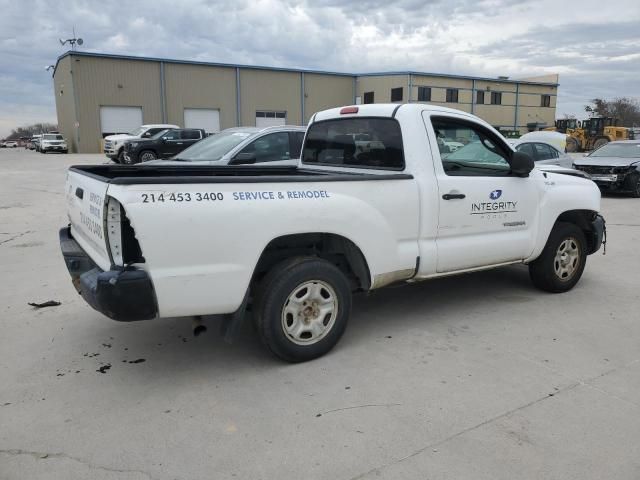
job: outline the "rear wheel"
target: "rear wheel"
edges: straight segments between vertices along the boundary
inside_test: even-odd
[[[141,153],[139,157],[141,162],[145,162],[154,160],[158,157],[156,155],[153,151],[147,150],[142,152]]]
[[[579,149],[579,144],[577,140],[575,138],[571,137],[567,137],[566,147],[566,151],[569,152],[577,152]]]
[[[262,281],[256,296],[256,326],[262,341],[275,355],[288,362],[298,362],[310,360],[322,356],[333,348],[339,340],[345,330],[351,309],[351,291],[349,281],[341,270],[326,260],[310,257],[304,257],[285,260],[273,268]]]
[[[608,139],[604,138],[600,138],[596,140],[594,144],[594,149],[598,149],[603,146],[607,144],[609,141]]]
[[[559,222],[555,226],[550,235],[541,255],[529,265],[530,278],[537,288],[554,293],[566,292],[574,287],[580,279],[586,264],[587,248],[585,236],[581,229],[574,224]]]

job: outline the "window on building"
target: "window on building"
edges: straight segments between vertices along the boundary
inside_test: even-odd
[[[419,86],[418,89],[418,101],[422,101],[426,102],[431,101],[431,88],[429,87],[425,87]]]
[[[485,103],[484,98],[484,91],[482,90],[478,90],[476,93],[476,104],[483,104]]]
[[[458,98],[459,90],[457,89],[447,89],[446,92],[446,102],[449,103],[458,103]]]
[[[365,92],[363,96],[364,104],[373,104],[374,102],[374,92],[370,91],[372,92]]]
[[[541,98],[541,107],[550,107],[551,105],[551,96],[549,95],[542,95]]]
[[[501,105],[502,101],[502,93],[500,92],[491,92],[491,104],[494,105]]]
[[[391,91],[391,102],[401,102],[403,99],[403,87],[398,87],[396,88],[392,88]]]

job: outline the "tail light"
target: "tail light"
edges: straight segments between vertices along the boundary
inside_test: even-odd
[[[135,232],[130,222],[122,205],[113,197],[109,197],[107,205],[107,214],[106,223],[107,241],[112,263],[118,266],[126,266],[135,263],[144,263],[145,260],[142,254],[138,240],[135,236]]]

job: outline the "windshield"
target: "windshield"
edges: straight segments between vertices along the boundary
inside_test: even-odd
[[[186,149],[179,154],[179,160],[186,161],[215,161],[219,160],[226,154],[253,134],[249,132],[235,131],[227,131],[211,136],[201,141]]]
[[[128,135],[135,136],[140,136],[148,129],[143,127],[138,127],[138,128],[128,133]]]
[[[54,134],[46,134],[42,137],[46,140],[63,140],[63,136],[62,135]]]
[[[640,143],[610,143],[612,144],[607,144],[590,154],[589,157],[608,157],[631,158],[640,158]]]

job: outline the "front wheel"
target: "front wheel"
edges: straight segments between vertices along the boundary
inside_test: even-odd
[[[600,138],[595,141],[593,148],[596,150],[609,143],[609,140],[605,138]]]
[[[125,162],[125,158],[124,149],[122,148],[118,151],[116,163],[124,164]]]
[[[572,152],[578,152],[579,150],[579,144],[577,140],[573,137],[567,137],[566,147],[566,151],[571,153]]]
[[[345,330],[351,309],[351,291],[349,282],[344,273],[334,265],[325,260],[312,257],[303,257],[285,260],[273,268],[262,281],[256,296],[256,326],[262,341],[275,355],[288,362],[298,362],[310,360],[322,356],[331,350],[338,342]]]
[[[554,293],[566,292],[574,287],[581,277],[586,264],[587,248],[586,240],[583,231],[574,224],[560,222],[555,225],[541,254],[536,260],[529,264],[529,271],[531,280],[536,287],[542,290]]]

